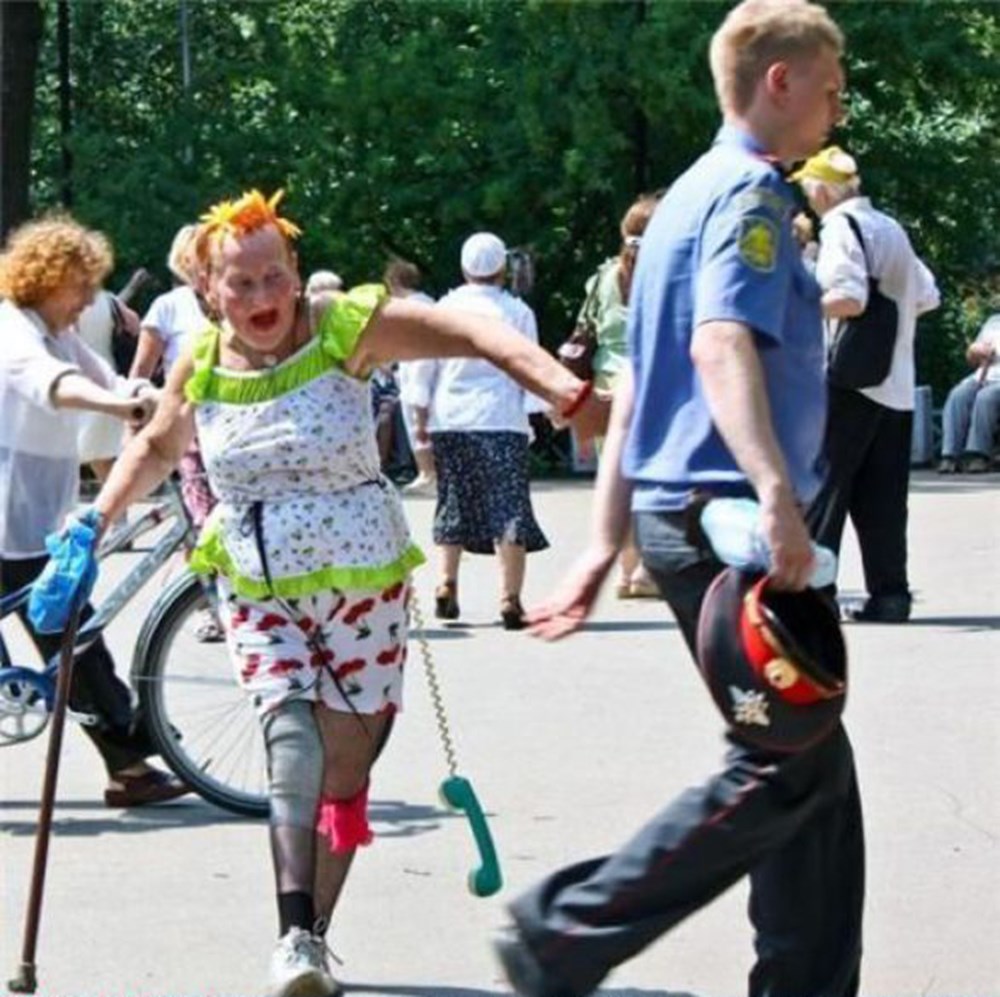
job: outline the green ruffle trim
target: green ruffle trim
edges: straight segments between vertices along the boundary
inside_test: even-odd
[[[319,321],[317,335],[326,354],[339,363],[343,363],[354,353],[359,339],[374,312],[389,295],[384,285],[378,284],[359,285],[334,301],[325,311]]]
[[[375,567],[326,567],[306,574],[274,579],[271,587],[264,581],[243,576],[234,571],[231,559],[218,532],[208,527],[190,558],[189,566],[195,573],[218,574],[226,577],[235,592],[243,597],[259,601],[274,595],[284,598],[299,598],[328,589],[375,591],[386,588],[406,578],[412,570],[425,562],[426,558],[420,548],[412,544],[392,563]]]
[[[297,355],[271,369],[238,374],[227,372],[217,367],[220,330],[217,326],[211,326],[198,336],[192,350],[194,372],[185,385],[185,396],[193,405],[209,400],[233,404],[253,404],[273,400],[312,381],[335,366],[340,366],[352,355],[371,316],[389,294],[383,285],[362,285],[338,297],[324,312],[319,322],[315,339]]]
[[[242,376],[227,373],[217,368],[211,360],[208,366],[200,370],[196,367],[194,375],[188,380],[185,390],[188,399],[194,403],[210,400],[237,405],[247,405],[269,401],[282,396],[314,380],[335,366],[335,361],[324,353],[318,343],[312,342],[295,357],[271,369],[248,373]]]

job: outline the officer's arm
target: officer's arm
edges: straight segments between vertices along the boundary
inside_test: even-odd
[[[775,581],[789,588],[802,588],[808,583],[813,559],[809,537],[791,485],[786,464],[775,435],[763,374],[752,331],[743,324],[730,321],[709,321],[698,326],[692,339],[691,356],[699,375],[712,420],[730,452],[753,486],[761,507],[762,527],[771,549]]]

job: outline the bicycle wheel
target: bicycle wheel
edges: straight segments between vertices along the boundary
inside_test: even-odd
[[[177,578],[156,602],[140,634],[133,661],[132,681],[159,752],[173,771],[204,798],[236,814],[257,817],[268,815],[265,748],[258,718],[236,682],[224,643],[205,643],[195,639],[200,615],[210,604],[210,597],[197,576],[187,573]]]

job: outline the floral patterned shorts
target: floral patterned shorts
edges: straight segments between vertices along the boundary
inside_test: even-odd
[[[335,711],[375,714],[401,710],[403,669],[407,654],[409,582],[399,582],[381,591],[325,591],[296,599],[253,601],[233,593],[224,577],[218,579],[220,598],[219,612],[237,679],[261,717],[290,698],[322,703]]]

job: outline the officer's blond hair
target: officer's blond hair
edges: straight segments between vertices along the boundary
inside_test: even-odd
[[[744,113],[750,105],[758,83],[772,63],[813,55],[826,47],[841,56],[844,44],[843,34],[823,7],[807,0],[745,0],[731,10],[713,37],[710,45],[709,60],[719,104],[724,112]]]

